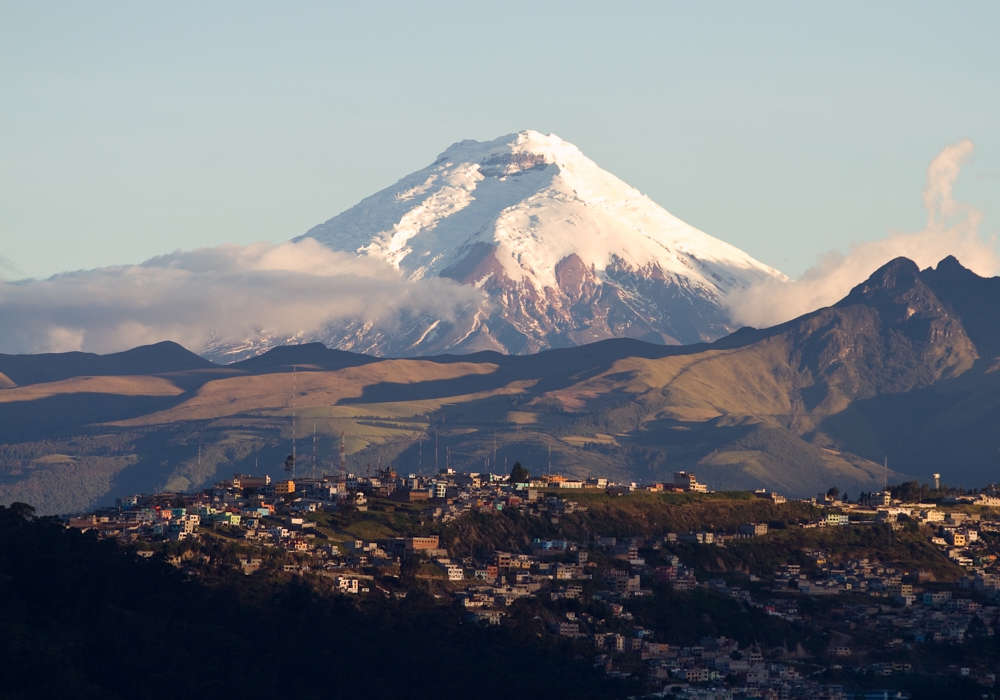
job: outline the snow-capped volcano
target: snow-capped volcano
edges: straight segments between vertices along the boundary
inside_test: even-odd
[[[734,247],[688,225],[584,156],[578,148],[554,135],[525,131],[488,142],[462,141],[445,150],[436,161],[306,233],[329,248],[380,258],[414,281],[434,275],[483,289],[490,300],[455,322],[416,317],[396,338],[373,333],[371,322],[331,331],[325,341],[334,346],[383,354],[421,354],[489,349],[518,353],[585,343],[611,337],[636,337],[663,343],[689,343],[714,339],[733,330],[724,301],[732,289],[744,288],[781,274]]]

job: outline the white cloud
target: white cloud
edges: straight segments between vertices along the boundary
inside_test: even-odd
[[[389,331],[406,314],[429,314],[449,321],[484,298],[480,291],[438,278],[412,282],[405,281],[396,270],[375,259],[332,251],[310,238],[297,243],[234,245],[175,252],[135,265],[65,273],[44,280],[0,281],[0,353],[80,351],[107,353],[163,340],[173,340],[197,352],[223,338],[240,339],[255,335],[308,337],[333,324],[369,320]]]
[[[311,238],[280,244],[229,245],[171,253],[136,265],[63,273],[44,280],[3,281],[3,273],[17,268],[0,256],[0,353],[87,351],[105,353],[170,339],[197,352],[263,338],[276,342],[322,337],[326,328],[361,324],[391,336],[404,320],[417,316],[453,321],[484,305],[485,295],[479,290],[439,278],[406,281],[397,270],[376,258],[332,251]],[[763,328],[837,302],[881,265],[898,256],[910,257],[923,269],[951,254],[980,275],[993,275],[1000,271],[1000,259],[993,241],[985,242],[978,233],[982,213],[954,199],[953,187],[963,164],[972,156],[973,143],[966,140],[948,146],[929,164],[923,196],[928,215],[926,228],[916,233],[893,232],[882,240],[854,245],[849,253],[829,252],[797,281],[772,280],[730,296],[730,307],[736,322]]]
[[[967,139],[947,146],[932,160],[927,170],[927,183],[923,191],[923,198],[928,217],[926,227],[914,233],[893,232],[884,239],[854,245],[847,255],[834,250],[822,256],[817,265],[805,272],[798,280],[786,281],[771,280],[745,291],[731,294],[729,302],[734,320],[740,324],[758,327],[768,327],[835,303],[885,263],[900,256],[913,260],[921,269],[935,265],[949,255],[953,255],[966,267],[986,277],[1000,273],[1000,261],[994,241],[984,241],[977,230],[983,218],[981,212],[954,199],[953,188],[962,166],[970,159],[974,149],[973,142]]]

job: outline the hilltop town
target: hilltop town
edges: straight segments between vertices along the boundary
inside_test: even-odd
[[[443,605],[459,606],[468,625],[536,625],[539,634],[563,638],[611,678],[641,680],[649,689],[689,698],[795,697],[848,698],[852,688],[877,686],[907,698],[908,679],[924,674],[990,689],[996,684],[995,653],[971,652],[962,663],[940,665],[941,650],[992,645],[1000,614],[1000,580],[995,565],[1000,541],[996,491],[904,503],[901,488],[862,494],[852,502],[834,489],[807,500],[793,500],[769,491],[712,493],[690,473],[677,471],[671,483],[621,484],[599,477],[579,480],[553,475],[533,478],[518,463],[509,475],[461,473],[446,468],[433,476],[400,475],[388,468],[371,475],[346,474],[299,479],[238,474],[198,493],[164,493],[121,498],[114,507],[67,519],[67,526],[126,544],[141,558],[161,558],[196,578],[221,565],[248,575],[290,576],[345,595],[404,600],[415,585],[429,591]],[[665,620],[680,605],[694,617]]]

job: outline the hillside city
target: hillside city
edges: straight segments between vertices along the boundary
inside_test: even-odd
[[[870,556],[810,549],[774,562],[772,568],[717,574],[700,565],[714,553],[771,540],[777,532],[766,522],[752,521],[635,536],[600,531],[588,512],[594,504],[626,504],[631,499],[679,498],[684,503],[713,503],[734,494],[713,494],[692,473],[676,472],[672,483],[619,484],[600,477],[581,480],[554,475],[533,478],[518,463],[510,476],[441,470],[436,476],[400,475],[387,468],[366,476],[345,473],[319,478],[272,478],[241,474],[196,493],[162,493],[121,498],[111,507],[68,519],[66,526],[127,544],[142,558],[160,557],[196,578],[211,560],[196,544],[223,543],[236,553],[230,565],[250,577],[262,569],[305,579],[345,595],[406,599],[408,581],[424,581],[441,602],[461,606],[468,623],[503,626],[528,606],[546,633],[590,648],[593,664],[611,678],[641,679],[657,692],[683,698],[847,698],[859,682],[874,688],[867,697],[909,697],[906,691],[877,688],[881,680],[920,672],[962,678],[990,689],[996,684],[996,669],[973,659],[940,667],[927,661],[936,652],[992,638],[1000,620],[1000,575],[996,570],[1000,496],[994,489],[919,502],[905,502],[886,489],[846,501],[836,489],[799,502],[765,490],[739,496],[765,502],[777,512],[797,505],[805,509],[778,528],[849,533],[865,538],[916,536],[938,556],[937,569],[899,565]],[[679,596],[706,595],[735,605],[736,614],[755,615],[811,640],[811,648],[741,644],[727,636],[705,636],[695,643],[679,643],[656,631],[642,602],[666,591]],[[583,537],[536,537],[490,548],[449,547],[441,533],[464,522],[507,515],[557,531],[570,519],[589,523]],[[364,522],[373,534],[356,537]]]

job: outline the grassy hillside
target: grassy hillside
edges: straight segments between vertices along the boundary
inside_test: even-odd
[[[403,473],[431,473],[440,468],[501,472],[518,460],[536,475],[550,470],[578,477],[601,475],[620,480],[670,480],[675,469],[693,471],[714,490],[769,488],[793,496],[811,495],[835,485],[848,494],[882,487],[882,459],[889,456],[889,480],[900,482],[944,472],[949,483],[972,486],[995,480],[1000,416],[1000,378],[995,359],[981,355],[947,297],[939,298],[912,263],[893,260],[839,304],[768,330],[745,329],[712,345],[665,347],[625,339],[516,357],[494,354],[381,361],[310,345],[284,348],[230,367],[213,366],[168,343],[114,356],[0,357],[0,444],[70,458],[36,467],[0,454],[0,502],[28,492],[46,513],[55,508],[82,508],[129,492],[197,488],[241,470],[281,475],[280,466],[296,440],[301,474],[336,470],[342,433],[351,470],[360,472],[390,464]],[[989,309],[958,301],[969,319],[986,353],[993,345]],[[91,453],[64,446],[106,434],[129,443],[122,453]]]
[[[764,412],[735,414],[736,406],[710,406],[704,391],[697,401],[677,398],[696,395],[726,356],[753,357],[753,352],[708,352],[709,358],[681,356],[656,359],[629,358],[617,364],[596,357],[590,371],[570,364],[561,376],[527,357],[522,368],[487,363],[393,360],[334,370],[284,371],[269,365],[263,374],[242,374],[235,370],[201,370],[144,377],[75,378],[2,390],[0,400],[7,445],[28,444],[36,453],[66,454],[74,460],[32,470],[0,453],[0,501],[9,502],[29,494],[42,513],[83,509],[130,492],[195,489],[242,470],[281,474],[279,466],[291,450],[293,414],[302,474],[333,472],[339,460],[339,437],[344,433],[350,468],[360,472],[393,462],[399,471],[430,473],[450,462],[457,469],[505,471],[516,460],[538,473],[548,470],[550,450],[553,470],[581,477],[598,474],[618,479],[670,480],[675,469],[697,469],[713,488],[778,488],[789,493],[811,493],[834,484],[851,489],[870,487],[877,466],[810,447]],[[127,440],[129,460],[46,444],[52,441],[78,441],[101,433]],[[752,397],[766,394],[760,387],[744,391],[736,402],[745,412]],[[82,458],[105,460],[88,472],[80,468]],[[772,397],[768,410],[786,410],[785,403]],[[673,373],[680,377],[653,388],[649,381],[663,381]],[[717,390],[716,404],[727,395]],[[80,487],[66,488],[76,478]]]

